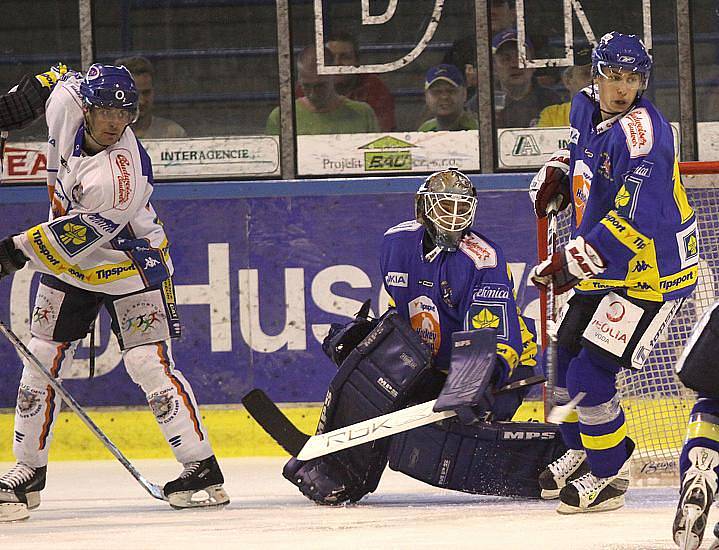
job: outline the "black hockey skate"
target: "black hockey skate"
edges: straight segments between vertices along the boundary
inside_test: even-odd
[[[539,477],[539,483],[541,490],[541,498],[546,499],[555,499],[559,497],[561,489],[569,482],[589,472],[589,467],[586,457],[586,452],[583,450],[570,449],[560,457],[551,463],[541,473]]]
[[[177,479],[169,482],[164,486],[163,491],[168,500],[171,507],[178,509],[200,507],[219,506],[228,504],[230,500],[222,485],[225,481],[214,455],[203,460],[191,462],[184,464],[184,470]]]
[[[629,486],[630,478],[630,458],[626,459],[618,473],[613,476],[602,478],[597,477],[590,472],[568,483],[560,492],[560,502],[557,512],[561,514],[608,511],[623,507],[625,502],[625,494]],[[627,438],[627,450],[630,457],[635,446],[632,440]]]
[[[701,544],[707,523],[707,517],[717,489],[717,477],[714,469],[719,463],[719,456],[715,451],[701,447],[695,447],[688,452],[692,465],[685,475],[682,484],[681,494],[673,525],[673,537],[676,544],[683,550],[696,550]]]
[[[46,474],[46,466],[34,468],[23,463],[18,463],[0,477],[0,522],[5,522],[25,519],[29,518],[29,510],[37,508],[40,504],[40,491],[45,488]]]

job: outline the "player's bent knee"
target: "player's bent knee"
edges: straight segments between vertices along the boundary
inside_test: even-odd
[[[583,391],[586,395],[582,402],[587,405],[596,405],[610,400],[616,392],[615,377],[620,367],[610,359],[588,350],[584,349],[572,362],[567,374],[567,389],[571,398]]]
[[[30,351],[51,374],[57,378],[62,378],[63,369],[72,363],[77,346],[80,341],[72,342],[55,342],[36,337],[32,337],[27,347]],[[36,368],[30,365],[27,359],[23,359],[23,366],[22,384],[34,387],[45,387],[47,384],[45,377],[38,372]]]
[[[172,360],[167,350],[166,356],[162,356],[157,344],[147,344],[128,349],[123,352],[123,357],[126,369],[128,374],[135,383],[142,387],[146,394],[152,393],[158,389],[168,385],[168,370],[171,370]]]

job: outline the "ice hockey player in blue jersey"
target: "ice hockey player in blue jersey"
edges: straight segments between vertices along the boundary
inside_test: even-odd
[[[612,32],[602,37],[592,54],[592,84],[574,97],[571,108],[569,150],[558,151],[533,179],[530,191],[537,215],[543,217],[550,202],[561,196],[561,207],[574,204],[572,239],[551,257],[534,268],[533,281],[543,287],[553,280],[555,293],[574,292],[560,318],[555,402],[563,405],[582,392],[586,394],[575,411],[560,427],[569,451],[545,470],[540,480],[545,498],[560,498],[559,513],[571,513],[610,510],[622,507],[629,482],[629,459],[635,447],[626,430],[625,417],[614,384],[620,368],[641,369],[659,335],[696,285],[698,252],[695,216],[680,180],[671,126],[644,95],[653,63],[639,37]]]
[[[416,219],[392,227],[385,234],[381,249],[380,265],[385,287],[391,298],[390,309],[379,321],[371,322],[361,318],[346,326],[336,326],[325,341],[324,349],[340,368],[327,393],[318,431],[330,431],[416,403],[437,399],[435,410],[456,410],[458,417],[306,462],[290,460],[282,473],[310,499],[323,504],[354,502],[375,490],[385,465],[436,486],[474,493],[539,497],[538,477],[545,464],[541,457],[560,457],[565,451],[555,426],[537,423],[501,422],[512,418],[526,390],[494,391],[532,376],[537,348],[533,332],[518,312],[510,273],[501,248],[471,228],[477,207],[477,193],[469,178],[454,168],[429,175],[416,194]]]

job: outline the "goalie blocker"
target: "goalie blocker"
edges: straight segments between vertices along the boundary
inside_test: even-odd
[[[376,489],[390,454],[390,467],[433,485],[473,493],[535,497],[539,496],[538,475],[544,465],[566,451],[554,427],[542,424],[484,423],[468,426],[446,421],[413,430],[392,438],[379,440],[305,462],[292,458],[282,472],[309,499],[322,504],[338,504],[349,501],[355,502]],[[348,354],[330,385],[320,419],[318,434],[401,409],[411,402],[427,401],[438,396],[447,376],[432,367],[430,353],[409,324],[394,311],[390,311],[356,348]],[[495,396],[494,403],[480,399],[483,411],[487,404],[504,419],[511,418],[528,389],[522,388]],[[509,382],[531,375],[531,368],[517,366]],[[451,370],[464,371],[453,359]]]

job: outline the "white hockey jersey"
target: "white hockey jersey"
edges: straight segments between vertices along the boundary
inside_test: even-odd
[[[166,234],[149,200],[153,190],[152,166],[149,156],[130,128],[126,129],[118,143],[90,157],[83,152],[84,129],[81,98],[79,92],[80,74],[68,74],[56,86],[46,104],[46,118],[49,131],[47,164],[48,186],[51,202],[50,219],[14,237],[15,244],[29,259],[29,267],[54,276],[73,286],[112,295],[123,295],[160,283],[171,276],[173,271]]]

